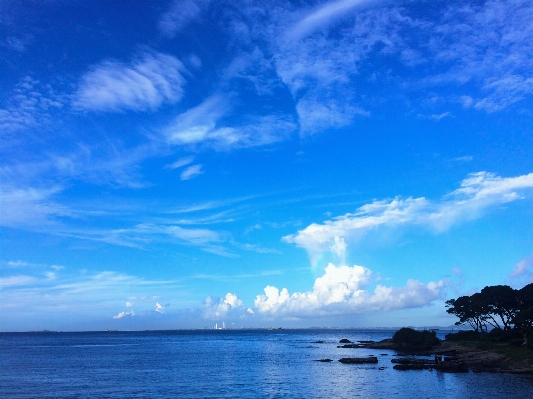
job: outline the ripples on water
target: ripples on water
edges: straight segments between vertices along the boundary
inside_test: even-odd
[[[392,369],[391,359],[394,352],[386,350],[354,349],[336,348],[339,339],[364,340],[378,340],[391,337],[392,331],[332,330],[283,330],[279,331],[253,330],[140,332],[62,333],[0,333],[0,397],[17,399],[28,398],[352,398],[533,398],[533,380],[529,377],[501,374],[449,374],[432,371],[398,371]],[[379,356],[379,363],[363,365],[341,364],[337,360],[342,357],[367,356],[371,354]],[[323,358],[334,359],[332,363],[322,363],[314,361]],[[322,339],[325,344],[315,344]]]

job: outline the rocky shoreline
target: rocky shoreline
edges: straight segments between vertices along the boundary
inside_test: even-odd
[[[483,372],[496,373],[529,374],[533,375],[533,360],[514,360],[492,350],[487,350],[469,347],[450,342],[443,341],[441,345],[428,348],[416,348],[395,345],[390,338],[379,342],[366,341],[354,343],[343,338],[337,348],[356,349],[360,348],[373,349],[387,349],[396,351],[398,357],[391,360],[394,370],[434,370],[455,373],[463,373],[471,371],[476,373]],[[359,361],[364,358],[342,358],[342,363],[377,363],[377,358],[371,356],[372,360]],[[332,361],[329,359],[322,359],[319,361]]]

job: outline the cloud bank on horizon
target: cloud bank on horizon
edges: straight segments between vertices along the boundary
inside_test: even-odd
[[[526,0],[437,1],[313,0],[298,2],[254,1],[158,0],[148,3],[95,5],[57,2],[36,5],[25,0],[0,5],[0,155],[0,228],[1,232],[0,283],[4,329],[107,328],[111,322],[139,328],[189,326],[225,318],[255,326],[280,320],[296,323],[370,323],[393,318],[400,324],[403,310],[412,309],[411,325],[419,314],[436,324],[452,322],[439,316],[443,299],[494,284],[522,285],[531,282],[533,151],[533,4]]]

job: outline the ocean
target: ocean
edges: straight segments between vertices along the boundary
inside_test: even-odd
[[[340,339],[376,341],[393,336],[391,330],[317,330],[202,330],[127,332],[84,332],[0,333],[0,397],[13,399],[32,398],[277,398],[477,398],[533,398],[533,378],[529,376],[482,373],[451,374],[432,371],[393,371],[391,360],[396,352],[389,350],[355,349],[336,348]],[[378,364],[344,364],[337,362],[341,357],[378,355]],[[324,358],[334,359],[330,364],[315,361]]]

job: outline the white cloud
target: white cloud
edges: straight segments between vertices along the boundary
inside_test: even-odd
[[[154,305],[154,310],[159,313],[165,313],[165,308],[160,304],[158,303],[160,302],[156,302],[155,307]]]
[[[405,309],[426,306],[436,299],[442,299],[444,295],[444,282],[423,284],[416,280],[408,280],[405,287],[388,287],[381,285],[377,285],[372,294],[364,289],[371,281],[371,270],[361,266],[336,266],[330,263],[326,268],[323,276],[316,279],[312,291],[303,293],[297,292],[291,295],[285,287],[281,290],[272,286],[267,286],[264,290],[266,294],[257,296],[254,303],[258,313],[268,316],[285,317],[305,317],[326,316]]]
[[[177,169],[187,165],[193,162],[194,161],[194,157],[190,156],[188,157],[181,158],[171,164],[165,166],[165,168],[170,169]]]
[[[53,119],[55,114],[64,107],[68,100],[67,96],[55,92],[50,85],[44,84],[28,76],[24,76],[17,84],[7,102],[7,106],[0,110],[0,137],[9,135],[14,132],[50,123]]]
[[[126,316],[135,316],[134,311],[126,312],[124,311],[114,316],[113,315],[113,319],[120,319]]]
[[[529,257],[531,258],[523,259],[517,263],[509,275],[510,280],[514,283],[522,283],[522,285],[533,283],[533,257]]]
[[[8,261],[7,265],[10,267],[16,267],[14,268],[23,267],[28,267],[33,265],[29,263],[24,261],[19,260],[17,261]]]
[[[314,10],[303,18],[287,32],[288,40],[298,38],[308,34],[320,27],[329,23],[336,18],[345,17],[356,7],[372,2],[372,0],[337,0],[328,2]]]
[[[235,294],[227,293],[225,298],[213,297],[211,296],[207,297],[202,306],[203,316],[207,319],[212,319],[242,312],[244,308],[244,304],[242,300],[238,298]]]
[[[360,239],[368,232],[379,227],[385,227],[392,228],[403,225],[422,225],[439,232],[446,230],[455,224],[480,217],[488,208],[523,198],[519,192],[533,188],[533,173],[516,177],[504,178],[485,172],[472,173],[461,183],[460,187],[437,201],[432,202],[424,197],[375,201],[359,208],[356,213],[349,213],[324,222],[323,224],[314,223],[293,235],[288,235],[283,238],[286,242],[293,243],[307,250],[312,258],[323,251],[335,248],[335,241],[341,238],[352,242]]]
[[[113,61],[104,62],[96,66],[82,77],[78,89],[74,95],[73,106],[79,109],[105,111],[136,110],[153,110],[159,107],[163,102],[174,103],[180,100],[183,94],[183,87],[185,83],[182,73],[185,69],[182,63],[174,57],[166,54],[157,53],[155,54],[146,54],[131,65],[127,65]]]
[[[223,241],[223,237],[218,233],[212,230],[206,229],[197,229],[185,228],[174,225],[168,225],[140,224],[134,229],[133,233],[142,234],[161,234],[174,237],[184,241],[187,243],[194,245],[204,246],[209,244]]]
[[[128,306],[128,308],[133,306],[133,303],[131,302],[126,302],[125,304],[127,308]]]
[[[202,167],[201,163],[196,165],[193,165],[184,170],[180,175],[181,180],[188,180],[197,175],[203,174]]]
[[[339,128],[348,125],[356,115],[365,116],[370,116],[369,112],[365,111],[358,107],[347,105],[337,101],[329,100],[325,100],[315,97],[309,98],[306,96],[299,100],[296,106],[302,133],[306,134],[319,132],[330,127]]]
[[[445,112],[441,114],[436,114],[426,115],[418,114],[417,116],[422,119],[428,119],[432,120],[439,121],[444,118],[452,116],[450,112]]]
[[[223,149],[264,145],[285,139],[297,128],[289,117],[274,115],[248,117],[248,119],[240,119],[240,123],[230,127],[224,123],[223,118],[231,114],[232,110],[231,101],[231,96],[213,95],[197,106],[181,114],[168,126],[163,130],[163,134],[172,145],[203,145]]]
[[[208,0],[174,0],[169,10],[162,15],[159,22],[158,27],[161,33],[170,38],[174,37],[178,32],[184,28],[190,23],[198,18],[202,10],[202,8],[208,5]]]
[[[23,188],[2,187],[0,190],[0,196],[2,199],[2,205],[0,208],[0,224],[4,226],[15,227],[19,227],[23,226],[28,227],[38,228],[55,223],[54,219],[59,216],[69,216],[73,213],[68,208],[52,201],[53,196],[63,190],[59,187],[39,188]]]
[[[0,278],[0,289],[2,289],[7,287],[24,286],[32,284],[33,284],[38,280],[34,277],[25,275],[18,275],[14,276],[4,277]]]
[[[468,156],[460,156],[452,159],[453,161],[462,162],[469,162],[473,160],[474,159],[473,156],[472,156],[466,155]]]
[[[533,77],[527,77],[516,75],[512,75],[499,78],[492,78],[487,81],[483,87],[484,91],[489,91],[491,94],[475,103],[474,108],[478,109],[482,109],[490,113],[502,110],[532,94],[533,94]]]

